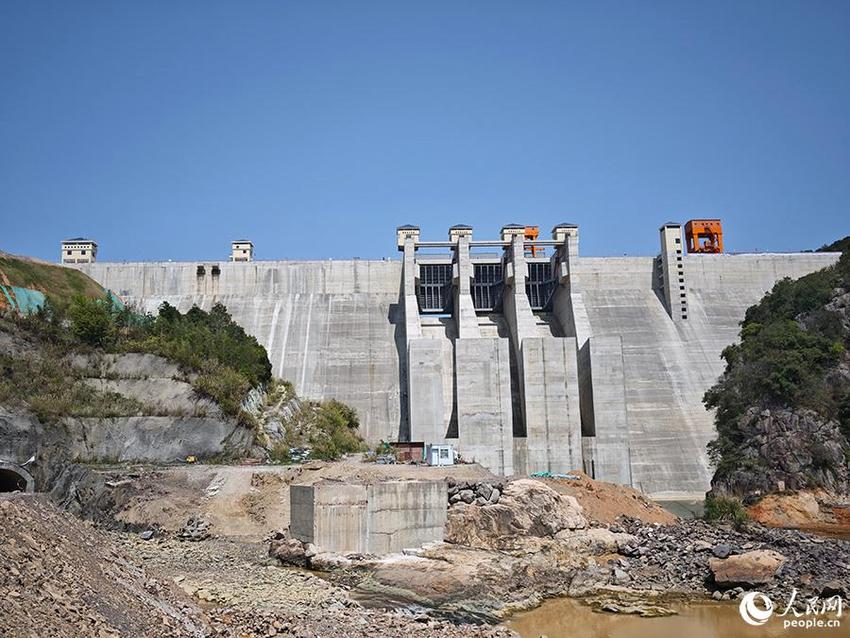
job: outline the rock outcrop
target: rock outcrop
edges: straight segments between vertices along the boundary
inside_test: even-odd
[[[826,419],[812,410],[782,408],[768,409],[750,408],[739,422],[745,443],[740,451],[744,460],[738,468],[715,477],[711,487],[715,494],[745,495],[753,497],[786,490],[794,491],[815,485],[833,494],[847,494],[850,489],[850,471],[843,438],[837,422]]]
[[[543,483],[532,479],[520,479],[508,483],[496,504],[487,503],[480,505],[473,500],[471,504],[461,500],[455,502],[449,509],[445,538],[447,542],[482,549],[507,549],[530,537],[551,538],[566,530],[584,529],[587,525],[582,509],[574,497],[559,494]]]
[[[137,408],[134,413],[121,416],[65,416],[53,422],[39,419],[28,406],[16,404],[0,404],[0,459],[19,464],[34,456],[32,467],[38,492],[49,490],[66,465],[74,463],[106,463],[132,461],[170,463],[191,456],[202,458],[245,455],[251,452],[255,434],[234,418],[225,415],[215,402],[198,394],[191,385],[191,379],[174,363],[162,357],[150,354],[125,353],[121,354],[70,354],[67,359],[67,369],[74,379],[102,395],[132,402]],[[37,345],[0,329],[0,355],[37,360],[45,356]]]

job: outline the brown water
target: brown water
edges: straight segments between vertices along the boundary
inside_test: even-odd
[[[656,618],[645,618],[615,614],[593,612],[589,607],[571,599],[553,599],[533,610],[515,615],[505,624],[525,638],[538,638],[542,635],[552,638],[794,638],[842,637],[850,636],[850,614],[846,610],[841,619],[843,626],[836,628],[784,628],[781,618],[771,617],[764,625],[756,627],[748,625],[742,620],[738,612],[738,603],[696,604],[678,607],[679,615]]]

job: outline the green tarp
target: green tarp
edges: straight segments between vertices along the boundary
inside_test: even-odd
[[[6,286],[0,285],[0,289],[7,300],[11,308],[18,311],[21,314],[29,314],[35,312],[45,304],[45,296],[42,292],[35,290],[13,286]]]

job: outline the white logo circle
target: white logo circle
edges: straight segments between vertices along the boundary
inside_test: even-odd
[[[742,597],[739,607],[739,612],[743,620],[750,625],[757,626],[764,625],[772,614],[774,609],[772,601],[764,594],[760,592],[749,592]],[[757,598],[761,601],[761,607],[756,602]]]

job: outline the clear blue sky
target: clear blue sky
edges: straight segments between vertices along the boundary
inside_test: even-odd
[[[231,238],[252,238],[260,258],[396,257],[394,228],[403,223],[419,224],[426,238],[443,239],[452,223],[472,223],[479,238],[492,238],[504,223],[537,223],[546,233],[556,221],[580,223],[583,255],[656,254],[658,225],[703,216],[723,218],[729,250],[813,248],[850,232],[850,1],[618,2],[371,2],[53,1],[5,0],[0,5],[0,249],[56,260],[60,239],[83,234],[99,240],[102,260],[226,258]]]

